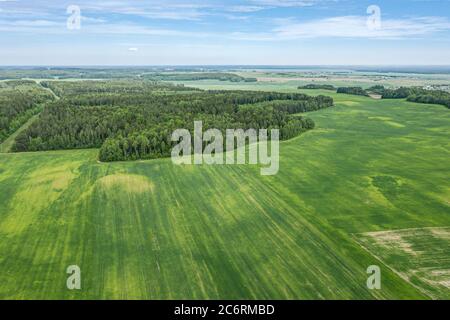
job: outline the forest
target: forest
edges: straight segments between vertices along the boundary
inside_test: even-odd
[[[333,99],[325,96],[312,97],[302,94],[247,91],[207,91],[151,81],[99,81],[81,82],[55,81],[42,83],[43,86],[54,91],[61,99],[48,104],[41,114],[39,119],[17,137],[13,148],[15,152],[91,148],[100,148],[99,159],[103,161],[150,159],[169,156],[171,149],[175,143],[171,141],[171,134],[175,129],[184,128],[192,131],[194,121],[203,121],[204,130],[215,128],[223,132],[227,129],[280,129],[281,139],[285,140],[296,136],[307,130],[314,128],[314,122],[297,114],[333,106]]]
[[[38,85],[33,81],[27,81],[21,80],[19,81],[8,81],[0,82],[0,142],[2,142],[13,133],[30,118],[41,111],[43,103],[53,100],[54,98],[52,94]]]

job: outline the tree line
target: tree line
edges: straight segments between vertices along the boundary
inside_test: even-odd
[[[307,84],[309,85],[299,86],[298,89],[319,90],[328,90],[335,91],[338,89],[332,85],[322,84]]]
[[[360,87],[341,87],[337,89],[337,93],[354,95],[365,96],[369,96],[369,94],[367,91]]]
[[[450,93],[445,91],[437,90],[429,90],[418,87],[402,87],[395,89],[387,89],[382,86],[378,86],[367,89],[370,90],[375,91],[380,94],[381,94],[383,99],[407,99],[407,101],[419,103],[432,104],[443,105],[450,109]]]
[[[450,109],[450,93],[442,90],[430,90],[419,87],[402,87],[394,89],[386,88],[381,85],[376,85],[364,90],[360,87],[338,88],[337,93],[344,93],[365,96],[369,96],[370,93],[381,95],[383,99],[406,99],[411,102],[442,105]]]
[[[237,128],[269,129],[276,128],[280,129],[281,139],[289,139],[315,126],[312,120],[297,116],[297,113],[312,111],[332,106],[334,100],[325,96],[312,97],[301,94],[247,91],[210,91],[188,90],[184,87],[169,86],[158,84],[137,84],[140,89],[135,91],[129,83],[123,88],[118,83],[91,82],[87,83],[51,82],[46,85],[61,94],[61,99],[49,104],[41,114],[39,119],[17,137],[13,147],[13,151],[31,151],[88,148],[100,148],[100,160],[105,161],[147,159],[169,156],[174,143],[170,140],[173,130],[181,128],[192,130],[194,121],[202,121],[205,129],[214,128],[222,130]]]

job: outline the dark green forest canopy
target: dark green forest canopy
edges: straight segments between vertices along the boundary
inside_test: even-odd
[[[10,81],[0,82],[0,142],[3,142],[7,137],[13,133],[24,123],[35,114],[40,111],[40,104],[53,100],[54,98],[52,94],[37,84],[33,81],[19,80],[21,81]]]
[[[422,88],[414,87],[405,88],[407,87],[402,87],[397,89],[383,89],[379,91],[382,95],[383,99],[401,99],[406,98],[408,101],[413,102],[429,104],[436,104],[445,106],[450,109],[450,93],[445,91],[435,90],[427,90]]]
[[[315,126],[312,120],[301,117],[295,114],[327,108],[333,105],[333,99],[325,96],[312,97],[302,94],[297,94],[251,91],[208,91],[150,81],[92,81],[74,82],[43,82],[42,85],[54,91],[61,99],[47,105],[39,120],[18,136],[13,147],[14,151],[31,151],[85,148],[100,148],[100,159],[106,161],[144,159],[156,158],[168,156],[174,144],[171,140],[173,130],[183,128],[192,130],[194,121],[202,121],[204,130],[215,128],[223,132],[227,129],[239,128],[246,129],[280,129],[281,139],[289,139]]]
[[[347,94],[365,96],[369,96],[368,92],[362,88],[360,87],[341,87],[337,89],[337,93]]]

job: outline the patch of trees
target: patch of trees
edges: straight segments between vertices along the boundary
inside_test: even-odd
[[[67,98],[71,96],[77,98],[81,95],[87,95],[91,94],[94,97],[98,98],[100,94],[103,95],[107,94],[116,95],[128,95],[156,93],[172,92],[195,91],[198,89],[191,88],[187,88],[182,85],[175,85],[168,83],[164,83],[153,81],[125,80],[115,81],[97,81],[92,80],[88,81],[75,81],[71,82],[67,81],[45,81],[41,82],[41,86],[51,89],[57,96]]]
[[[408,96],[407,100],[411,102],[430,104],[432,104],[443,105],[450,109],[450,93],[442,91],[427,91],[422,93],[414,94]]]
[[[422,89],[416,88],[401,87],[397,89],[388,89],[380,90],[383,99],[403,99],[407,98],[416,91]]]
[[[280,129],[281,139],[289,139],[315,127],[312,120],[297,116],[295,114],[329,107],[333,105],[333,99],[324,96],[312,97],[301,94],[247,91],[185,91],[185,88],[172,86],[168,91],[166,87],[143,87],[139,84],[141,91],[126,87],[122,88],[116,83],[90,82],[86,84],[80,84],[51,82],[46,85],[61,93],[61,99],[49,104],[41,114],[39,119],[17,137],[13,147],[13,151],[32,151],[89,148],[100,148],[99,158],[103,161],[149,159],[169,156],[175,143],[171,141],[171,135],[174,130],[182,128],[192,132],[194,121],[202,121],[204,130],[217,129],[225,133],[226,129],[240,128],[245,129]],[[104,85],[110,88],[105,92]]]
[[[397,89],[387,89],[380,85],[377,89],[379,94],[381,94],[383,99],[407,99],[407,101],[419,103],[430,104],[434,104],[446,106],[448,108],[450,108],[450,93],[445,91],[435,90],[428,90],[418,87],[401,87]]]
[[[327,90],[336,91],[337,89],[333,85],[319,84],[310,84],[303,86],[299,86],[298,89],[305,89],[322,90]]]
[[[34,82],[32,81],[7,81],[2,83],[0,90],[0,142],[2,142],[24,124],[29,118],[41,111],[41,104],[50,101],[54,98],[52,94],[48,92]]]
[[[382,95],[385,90],[386,90],[384,86],[382,85],[376,85],[374,86],[373,86],[367,89],[366,91],[370,93],[375,94]]]
[[[347,94],[363,96],[369,96],[369,93],[368,95],[367,91],[360,87],[341,87],[337,89],[337,93]]]
[[[436,104],[445,106],[450,109],[450,93],[445,91],[437,90],[430,90],[424,89],[420,87],[401,87],[396,89],[392,89],[386,88],[381,85],[377,85],[369,88],[365,90],[359,87],[345,88],[339,88],[337,92],[339,93],[343,93],[361,95],[367,96],[371,93],[382,95],[382,99],[407,99],[407,101],[419,103],[430,104]]]
[[[107,138],[100,148],[99,155],[99,159],[104,162],[133,160],[144,159],[152,159],[164,157],[169,157],[176,142],[171,141],[171,135],[174,129],[185,128],[193,133],[193,125],[189,123],[185,123],[185,125],[180,127],[173,127],[169,130],[164,128],[158,127],[138,132],[134,132],[127,136],[119,136]],[[287,140],[295,137],[306,131],[314,128],[315,124],[313,120],[308,118],[288,116],[281,114],[273,114],[262,120],[262,123],[267,122],[268,118],[275,121],[268,127],[269,133],[271,129],[280,129],[280,140]],[[236,123],[232,122],[226,125],[228,119],[220,119],[202,118],[204,131],[211,129],[218,129],[225,137],[227,128],[243,128]],[[258,132],[262,127],[256,129],[252,127],[250,127]],[[222,150],[226,149],[225,140]],[[192,141],[192,149],[195,147]],[[203,147],[207,146],[205,141]]]

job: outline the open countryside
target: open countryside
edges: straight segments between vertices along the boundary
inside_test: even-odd
[[[236,82],[194,79],[183,83],[188,95],[198,89],[242,90],[332,97],[334,106],[292,115],[299,119],[312,119],[316,126],[280,143],[280,172],[267,178],[259,174],[259,167],[250,165],[216,166],[174,166],[169,157],[113,162],[99,162],[99,148],[10,153],[0,154],[0,298],[5,299],[449,299],[450,197],[448,160],[450,156],[450,110],[442,105],[409,102],[404,99],[374,99],[367,96],[340,94],[328,90],[298,89],[298,83]],[[79,265],[83,275],[83,291],[69,291],[66,287],[68,265]],[[366,268],[371,265],[380,265],[382,274],[382,290],[368,290]],[[32,124],[25,122],[20,134],[33,134],[32,128],[46,119],[42,113]],[[49,95],[45,106],[62,103]],[[77,108],[73,99],[71,108]]]

